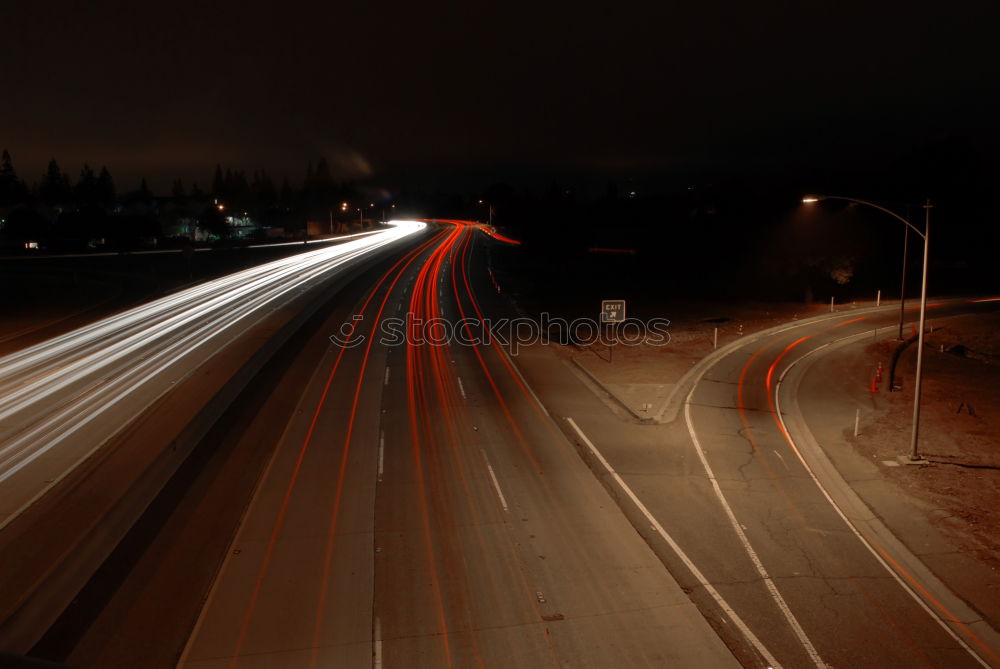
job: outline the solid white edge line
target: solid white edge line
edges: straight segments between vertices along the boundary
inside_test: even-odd
[[[382,647],[381,626],[379,617],[376,614],[374,623],[373,642],[373,668],[377,669],[382,666]]]
[[[384,430],[380,434],[378,454],[377,482],[382,482],[384,469]]]
[[[496,347],[503,353],[511,367],[520,379],[522,383],[531,395],[537,405],[546,416],[551,418],[550,414],[533,389],[527,381],[516,364],[514,362],[512,358],[503,346]]]
[[[507,502],[500,487],[498,480],[486,454],[485,450],[481,449],[489,474],[496,492],[500,500],[502,507],[505,512],[509,511]]]
[[[703,467],[715,493],[744,549],[767,588],[769,593],[790,626],[793,632],[815,665],[822,669],[827,667],[776,586],[750,542],[721,489],[694,430],[690,415],[690,407],[694,386],[685,398],[685,420],[690,436]]]
[[[706,371],[727,356],[743,346],[767,337],[783,333],[795,329],[829,321],[848,315],[847,311],[846,312],[808,317],[800,321],[747,334],[743,338],[732,341],[712,351],[701,359],[678,380],[660,411],[652,418],[659,423],[663,424],[662,418],[673,405],[675,395],[679,397],[679,393],[688,385],[694,386],[704,375]],[[856,314],[870,314],[895,308],[890,305],[878,307],[867,307],[850,312]],[[671,423],[675,420],[676,416],[666,423]]]
[[[570,416],[565,419],[584,443],[635,505],[660,536],[670,547],[700,584],[750,643],[771,667],[777,669],[781,666],[759,639],[709,581],[677,543],[612,467]]]
[[[131,419],[93,445],[72,464],[53,479],[49,479],[44,486],[20,506],[0,520],[0,530],[5,527],[76,469],[79,464],[85,461],[111,440],[119,434],[131,424]],[[86,331],[107,321],[113,321],[121,316],[161,302],[162,299],[147,303],[126,312],[109,317],[34,346],[2,357],[0,361],[24,355],[28,350],[47,345],[56,340],[63,340],[70,336]],[[168,387],[164,388],[151,399],[140,407],[138,411],[133,413],[133,418],[140,416],[161,397],[171,390],[177,383],[186,379],[197,372],[205,362],[221,352],[229,342],[218,347],[212,354],[204,358],[181,377],[172,381]],[[397,239],[391,239],[386,242],[352,251],[350,256],[345,252],[345,258],[340,261],[336,267],[358,258]],[[234,327],[236,323],[228,323],[211,335],[209,339],[221,336],[228,329]],[[212,283],[224,279],[230,279],[243,272],[237,272],[206,283]],[[247,316],[267,306],[262,305],[248,311]],[[324,274],[332,270],[330,268],[319,273]],[[180,294],[173,294],[167,298],[175,298]],[[316,279],[317,274],[310,279]],[[150,382],[148,379],[142,383]],[[261,267],[257,265],[254,269]]]
[[[799,362],[817,352],[835,344],[853,338],[868,337],[874,330],[870,330],[858,334],[842,337],[818,346],[792,361],[779,376],[774,392],[776,414],[786,436],[786,439],[802,465],[819,490],[850,530],[861,542],[876,560],[928,615],[933,619],[965,650],[982,666],[988,669],[991,665],[976,653],[912,588],[884,559],[852,523],[819,480],[792,439],[782,416],[779,393],[781,385],[787,373]]]

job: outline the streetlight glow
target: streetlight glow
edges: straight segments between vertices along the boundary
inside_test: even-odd
[[[909,461],[915,463],[926,462],[920,455],[918,449],[923,361],[924,335],[926,320],[927,280],[929,261],[929,232],[931,201],[928,199],[923,207],[925,211],[924,229],[922,231],[904,217],[881,205],[868,201],[849,197],[835,196],[816,196],[808,195],[802,198],[802,203],[813,203],[821,199],[829,199],[840,200],[872,207],[890,215],[904,224],[907,230],[911,230],[923,240],[923,261],[920,304],[915,377],[913,412]],[[903,302],[906,295],[901,293],[900,339],[902,337]]]

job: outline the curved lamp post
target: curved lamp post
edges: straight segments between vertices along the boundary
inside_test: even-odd
[[[902,222],[911,230],[924,240],[921,296],[919,318],[918,343],[915,379],[913,417],[909,459],[912,463],[922,461],[918,449],[919,422],[921,398],[922,362],[926,313],[927,280],[928,270],[929,226],[930,210],[932,206],[929,198],[923,206],[925,210],[925,224],[923,232],[917,228],[905,218],[882,206],[868,201],[848,197],[812,195],[803,198],[802,203],[815,203],[825,199],[841,200],[869,206],[884,212]]]

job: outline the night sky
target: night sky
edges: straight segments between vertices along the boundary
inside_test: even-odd
[[[754,169],[761,165],[887,164],[917,145],[957,136],[981,152],[997,148],[1000,68],[995,2],[966,2],[507,3],[106,2],[5,2],[0,10],[0,144],[10,150],[21,177],[34,182],[51,156],[75,177],[84,161],[109,167],[123,188],[145,175],[155,190],[166,191],[175,176],[207,185],[215,163],[301,179],[306,163],[325,155],[341,178],[425,182],[447,178],[488,179],[564,171],[615,175],[725,165]]]

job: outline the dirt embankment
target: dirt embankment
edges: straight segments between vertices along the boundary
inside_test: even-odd
[[[924,510],[931,522],[945,533],[960,551],[970,553],[996,571],[1000,571],[1000,443],[1000,312],[932,320],[933,331],[926,335],[919,446],[921,454],[931,462],[928,466],[886,468],[886,475],[926,505]],[[911,436],[915,355],[915,343],[902,354],[897,373],[901,390],[885,395],[885,402],[874,423],[855,444],[865,456],[882,462],[909,450]],[[869,352],[873,361],[885,359],[885,352],[873,346]]]

